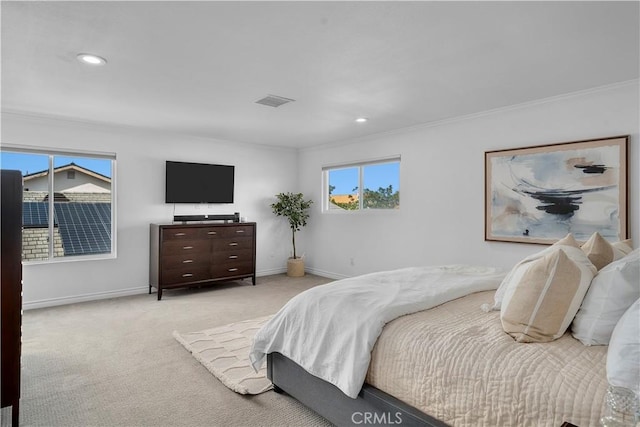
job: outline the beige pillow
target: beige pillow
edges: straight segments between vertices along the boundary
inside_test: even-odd
[[[613,244],[609,242],[596,231],[582,246],[583,251],[586,253],[589,259],[596,267],[599,271],[601,269],[610,263],[623,257],[632,251],[631,246],[626,244],[626,241]]]
[[[552,246],[569,246],[578,248],[580,246],[576,240],[572,233],[568,233],[567,235],[553,244]]]
[[[492,307],[487,307],[486,310],[500,311],[504,295],[510,285],[519,281],[531,262],[541,258],[551,252],[553,252],[561,248],[576,248],[578,251],[570,251],[570,256],[575,253],[579,257],[573,261],[579,262],[583,262],[590,267],[591,263],[581,250],[579,244],[571,233],[559,240],[552,245],[538,252],[528,256],[516,264],[505,277],[494,295],[494,303]]]
[[[561,337],[568,328],[577,312],[595,273],[595,268],[586,260],[576,262],[572,259],[580,258],[580,248],[566,247],[548,253],[531,263],[518,282],[513,284],[506,291],[501,310],[501,321],[504,330],[518,342],[549,342]],[[569,257],[566,251],[572,252]],[[586,258],[583,252],[581,255]]]
[[[626,240],[615,242],[612,245],[614,248],[619,250],[626,255],[627,255],[633,251],[632,239],[626,239]]]

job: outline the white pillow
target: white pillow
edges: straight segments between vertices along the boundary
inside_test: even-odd
[[[606,368],[608,382],[612,385],[627,388],[633,390],[636,394],[640,394],[640,299],[635,301],[623,315],[613,331],[608,351]]]
[[[612,333],[619,320],[631,304],[640,297],[640,249],[636,249],[622,259],[612,262],[597,273],[572,324],[572,335],[586,345],[608,345]]]
[[[532,262],[537,260],[559,249],[563,249],[569,258],[578,263],[582,264],[596,272],[595,268],[584,253],[571,233],[570,232],[567,236],[550,246],[541,251],[526,257],[513,267],[503,280],[494,295],[494,304],[491,310],[500,310],[505,293],[510,284],[519,283],[525,273]],[[579,252],[574,250],[579,248]],[[487,307],[485,310],[489,310]]]

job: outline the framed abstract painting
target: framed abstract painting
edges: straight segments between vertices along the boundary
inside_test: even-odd
[[[627,214],[628,204],[627,165],[628,135],[608,138],[485,152],[485,240],[545,244],[551,244],[570,233],[580,242],[585,241],[596,231],[611,242],[628,238]]]

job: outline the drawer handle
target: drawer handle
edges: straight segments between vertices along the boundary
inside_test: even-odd
[[[210,231],[206,234],[210,235],[214,235],[218,233],[215,231]]]
[[[193,249],[193,246],[184,246],[183,249],[186,250]]]
[[[227,270],[230,272],[234,272],[238,270],[238,268],[231,268]]]
[[[236,259],[239,257],[236,255],[232,255],[227,258],[231,259]]]
[[[176,233],[173,235],[177,237],[179,236],[183,236],[187,234],[183,232],[178,232],[180,233]]]
[[[244,230],[236,230],[236,233],[243,233],[246,231]]]
[[[191,273],[186,273],[181,275],[183,276],[181,277],[191,277],[194,275]]]
[[[229,246],[236,246],[239,244],[236,242],[231,242],[233,243],[229,243]]]
[[[184,260],[181,262],[186,263],[193,263],[193,260],[189,259],[188,260]]]

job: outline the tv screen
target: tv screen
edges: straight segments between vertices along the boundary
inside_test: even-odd
[[[165,203],[234,203],[234,166],[209,164],[166,161],[166,182]]]

